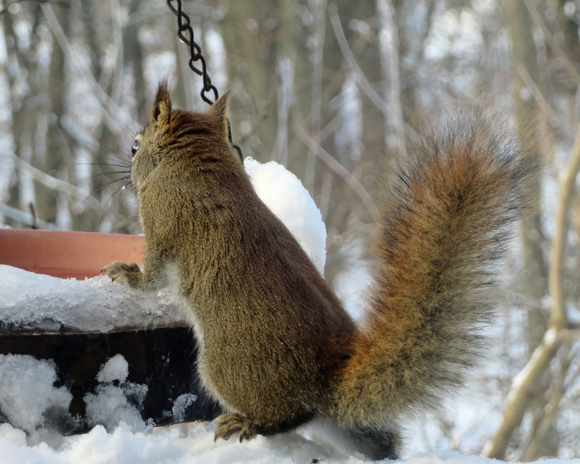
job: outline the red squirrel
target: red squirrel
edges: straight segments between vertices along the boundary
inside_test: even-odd
[[[215,438],[227,438],[238,432],[240,441],[291,430],[319,416],[334,422],[357,449],[371,459],[396,458],[401,441],[396,421],[407,413],[436,405],[453,387],[461,384],[466,369],[473,364],[481,344],[479,329],[488,318],[493,304],[494,262],[503,255],[510,224],[516,219],[524,198],[522,185],[539,170],[537,153],[516,147],[484,117],[469,114],[453,119],[444,129],[426,134],[414,147],[414,155],[399,172],[382,207],[383,217],[376,255],[378,262],[373,291],[363,323],[356,324],[287,228],[258,197],[229,138],[226,114],[228,94],[219,98],[205,114],[173,109],[166,83],[159,84],[149,122],[134,141],[131,180],[137,191],[145,244],[143,272],[136,264],[114,263],[104,269],[111,278],[135,289],[151,290],[170,285],[189,309],[199,346],[198,368],[203,386],[227,413],[218,417]]]

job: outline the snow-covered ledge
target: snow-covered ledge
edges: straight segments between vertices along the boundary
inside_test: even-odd
[[[88,333],[151,329],[166,327],[189,327],[187,315],[175,304],[167,291],[150,294],[132,290],[111,281],[105,276],[99,276],[84,280],[65,279],[29,272],[8,265],[0,265],[0,333]]]

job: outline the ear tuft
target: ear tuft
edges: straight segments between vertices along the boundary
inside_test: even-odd
[[[151,115],[151,121],[157,122],[159,124],[169,124],[171,115],[171,98],[169,92],[167,79],[164,79],[159,82],[158,88],[153,105]]]
[[[226,121],[226,114],[230,95],[230,91],[228,90],[208,109],[207,114],[215,115],[219,118],[224,122],[224,128]]]

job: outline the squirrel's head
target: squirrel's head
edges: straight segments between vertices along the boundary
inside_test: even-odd
[[[215,169],[214,165],[222,161],[231,162],[233,157],[239,162],[239,155],[232,145],[226,113],[229,97],[228,91],[214,103],[205,114],[179,110],[172,110],[172,104],[166,81],[162,81],[159,85],[153,105],[149,122],[141,132],[136,136],[132,149],[132,162],[131,177],[133,185],[139,190],[152,172],[162,163],[174,163],[179,160],[187,159],[192,169],[206,170]]]

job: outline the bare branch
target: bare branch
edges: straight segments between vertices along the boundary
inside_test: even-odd
[[[555,39],[546,25],[534,1],[530,0],[524,0],[524,3],[530,14],[535,24],[541,29],[546,41],[557,56],[562,60],[563,64],[571,78],[576,82],[580,82],[580,74],[575,67],[562,48]]]
[[[507,398],[501,425],[493,437],[487,442],[482,451],[483,456],[491,458],[498,458],[503,456],[515,429],[522,421],[527,405],[532,397],[533,387],[538,381],[549,365],[558,348],[559,340],[556,329],[551,328],[545,333],[541,342],[526,365],[512,381],[512,388]]]
[[[121,99],[122,87],[122,83],[124,76],[124,53],[123,34],[122,15],[121,6],[119,0],[113,2],[114,6],[114,14],[116,29],[116,45],[117,63],[115,67],[115,73],[113,82],[111,96],[112,94],[111,100],[118,106]]]
[[[561,274],[567,242],[569,216],[576,178],[580,169],[580,128],[579,128],[568,163],[564,171],[560,176],[559,196],[555,220],[555,229],[550,259],[549,286],[549,290],[552,301],[552,305],[550,322],[550,326],[560,330],[566,327],[567,322],[567,318],[563,293],[562,288],[562,278]]]
[[[90,205],[102,211],[103,207],[100,202],[91,195],[92,194],[76,186],[49,175],[32,166],[16,156],[15,158],[21,170],[29,173],[35,180],[52,189],[57,190],[75,197],[83,201],[87,200],[89,205]]]
[[[392,113],[390,117],[385,118],[387,129],[387,147],[394,147],[399,156],[406,156],[405,133],[401,97],[399,61],[399,45],[398,30],[394,18],[394,11],[390,0],[378,0],[377,4],[381,25],[381,29],[379,33],[379,41],[383,59],[383,75],[388,79],[389,83],[388,87],[385,91],[387,100]],[[391,141],[394,137],[394,143]]]
[[[580,340],[580,330],[563,329],[559,331],[558,330],[558,335],[559,341],[570,340]]]
[[[76,60],[74,53],[54,13],[50,4],[42,2],[41,6],[46,17],[50,28],[54,34],[67,59],[77,70],[80,73],[85,77],[92,87],[101,107],[105,122],[110,131],[114,134],[119,134],[119,127],[127,127],[119,118],[120,115],[125,114],[127,119],[135,124],[135,122],[125,110],[116,104],[96,81],[92,73]]]
[[[541,410],[542,415],[536,426],[532,428],[530,436],[523,452],[521,456],[518,460],[522,462],[529,462],[535,460],[538,450],[542,445],[546,436],[552,428],[552,423],[560,409],[560,402],[565,392],[564,383],[565,374],[570,364],[568,357],[569,347],[568,350],[564,349],[559,349],[560,367],[558,374],[550,386],[551,392],[549,399],[542,405]]]
[[[321,103],[322,87],[324,48],[324,44],[326,17],[326,0],[320,0],[315,4],[314,17],[314,28],[313,35],[315,46],[312,55],[312,99],[310,117],[312,128],[312,137],[318,146],[321,140]],[[305,186],[311,194],[313,193],[316,165],[316,150],[310,148],[307,156],[306,169],[304,180]]]
[[[555,126],[562,129],[566,127],[565,125],[557,114],[552,108],[536,84],[533,80],[525,66],[517,62],[516,67],[517,72],[530,90],[536,101],[546,114]]]
[[[337,11],[336,5],[332,4],[329,7],[330,18],[338,44],[345,59],[351,70],[359,76],[360,80],[360,84],[363,91],[375,106],[386,115],[391,115],[387,104],[373,88],[362,71],[355,58],[349,46],[343,31]]]
[[[48,223],[37,218],[35,219],[31,213],[24,212],[18,209],[0,203],[0,214],[1,214],[21,223],[31,226],[35,220],[36,225],[45,228],[52,229],[56,229],[56,225],[55,227],[54,224]]]
[[[551,360],[556,354],[560,343],[565,340],[580,338],[580,331],[566,329],[567,323],[567,317],[562,286],[562,270],[567,241],[568,219],[575,181],[580,168],[580,128],[579,128],[567,166],[560,178],[560,193],[555,220],[555,229],[550,259],[549,288],[552,303],[549,327],[541,342],[526,365],[513,380],[511,390],[506,401],[504,415],[500,426],[494,437],[487,442],[482,453],[485,457],[498,458],[503,458],[509,442],[516,427],[520,425],[527,406],[532,397],[532,388],[548,368]]]
[[[309,136],[302,126],[294,119],[293,129],[296,134],[310,149],[314,151],[317,155],[324,163],[344,180],[357,194],[377,224],[379,223],[380,215],[378,208],[367,191],[353,175]]]

